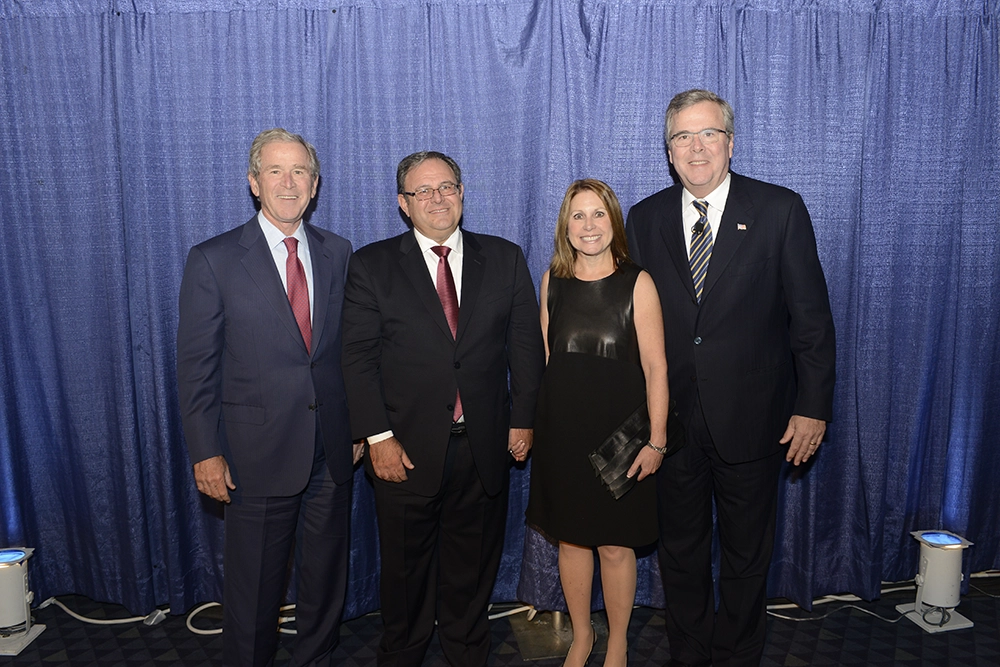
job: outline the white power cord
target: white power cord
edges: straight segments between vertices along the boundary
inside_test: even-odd
[[[54,604],[62,609],[72,617],[85,623],[99,625],[112,625],[133,623],[142,621],[145,625],[152,626],[157,625],[166,619],[166,613],[161,609],[157,609],[145,616],[138,616],[120,619],[94,619],[83,616],[75,612],[54,597],[50,597],[38,606],[38,610]]]
[[[204,610],[221,605],[217,602],[207,602],[193,609],[187,616],[185,623],[188,630],[195,634],[202,635],[214,635],[223,633],[221,628],[209,629],[203,629],[195,627],[192,622],[193,618]],[[533,615],[534,607],[526,605],[489,615],[489,620],[494,620],[514,615],[523,612],[528,612]],[[278,619],[279,633],[295,635],[297,630],[281,627],[285,623],[293,622],[295,618],[294,614],[281,614]],[[287,605],[280,608],[281,613],[294,610],[295,605]],[[491,604],[488,609],[493,609]]]
[[[801,617],[794,617],[774,612],[778,610],[801,608],[796,603],[767,605],[767,614],[774,617],[796,622],[804,622],[821,620],[834,613],[843,609],[852,608],[880,619],[889,623],[896,623],[908,614],[917,613],[915,610],[904,613],[893,619],[887,618],[854,604],[846,604],[819,616]],[[850,594],[845,595],[827,595],[813,601],[813,606],[834,602],[862,602],[860,597]],[[903,585],[880,589],[880,595],[907,590],[915,590],[915,583],[907,583]],[[988,578],[1000,576],[1000,571],[992,570],[973,574],[969,578]],[[998,597],[983,591],[970,583],[970,587],[992,597]]]
[[[205,630],[194,627],[192,620],[197,614],[206,609],[222,605],[217,602],[209,602],[198,606],[191,611],[186,618],[185,623],[188,630],[193,633],[199,635],[214,635],[223,633],[221,628]]]
[[[987,578],[1000,577],[1000,570],[991,570],[983,572],[971,574],[970,578]],[[974,585],[970,581],[969,587],[977,591],[982,594],[992,598],[1000,598],[1000,595],[993,594],[989,593]]]
[[[529,616],[528,615],[529,621],[534,616],[536,609],[530,605],[522,605],[524,606],[515,607],[509,610],[504,611],[489,615],[488,618],[490,621],[511,616],[524,612],[528,612]],[[488,609],[492,609],[492,605],[490,605]]]
[[[861,598],[852,594],[847,594],[843,595],[830,595],[824,596],[813,601],[814,606],[837,601],[846,602],[861,602]],[[800,608],[798,604],[792,603],[770,605],[766,606],[768,611]],[[889,593],[915,589],[915,585],[904,585],[899,587],[881,589],[880,594],[885,594]]]
[[[208,602],[194,608],[186,617],[185,624],[188,630],[195,634],[202,635],[217,635],[223,632],[222,628],[206,629],[201,629],[194,626],[191,619],[204,610],[222,605],[218,602]],[[291,622],[295,620],[295,616],[281,614],[278,619],[279,633],[295,635],[297,630],[281,627],[281,625]],[[295,608],[295,605],[287,605],[280,608],[278,612],[286,612]]]
[[[119,619],[92,619],[76,613],[53,596],[39,605],[39,609],[55,604],[72,617],[86,623],[98,625],[113,625],[140,622],[153,627],[167,618],[163,609],[156,609],[148,615]],[[774,617],[796,622],[815,621],[823,619],[835,612],[847,608],[852,608],[890,623],[895,623],[906,615],[904,614],[894,619],[886,618],[853,604],[846,604],[820,616],[804,618],[797,618],[775,612],[779,610],[799,608],[795,603],[767,605],[767,613]],[[195,627],[192,622],[195,616],[207,609],[222,605],[218,602],[208,602],[194,608],[186,617],[185,624],[190,632],[200,635],[214,635],[223,633],[221,628],[203,629]],[[532,605],[524,605],[488,615],[490,621],[526,612],[529,622],[538,612]],[[862,602],[860,597],[850,594],[845,595],[827,595],[813,601],[814,606],[835,602]],[[295,620],[294,614],[282,614],[278,616],[279,633],[295,635],[297,631],[280,626]],[[915,584],[908,583],[904,585],[880,589],[880,595],[896,592],[915,589]],[[984,572],[971,574],[971,578],[988,578],[1000,576],[1000,571],[992,570]],[[295,605],[281,606],[279,612],[294,611]],[[988,593],[970,584],[972,588],[992,597],[999,597]],[[492,610],[493,604],[488,607]]]

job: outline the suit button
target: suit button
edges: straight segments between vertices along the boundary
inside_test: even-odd
[[[460,369],[461,367],[461,363],[459,362],[455,362],[454,364],[454,368],[456,369]]]
[[[310,364],[310,368],[313,369],[316,367],[316,363],[315,362],[311,362]]]
[[[696,345],[700,345],[702,342],[702,338],[699,336],[694,339],[694,344]]]
[[[695,376],[690,376],[690,380],[693,382],[697,382],[697,377]]]
[[[454,405],[452,404],[450,404],[446,406],[446,407],[449,413],[453,413],[454,411]]]

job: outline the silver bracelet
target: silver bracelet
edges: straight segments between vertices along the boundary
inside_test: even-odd
[[[661,455],[665,455],[668,450],[667,446],[660,447],[654,446],[651,442],[647,442],[646,445],[653,450]]]

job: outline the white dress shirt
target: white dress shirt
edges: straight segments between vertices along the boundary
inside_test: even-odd
[[[705,197],[697,198],[685,188],[682,194],[682,220],[685,242],[689,258],[691,250],[692,230],[700,216],[693,204],[694,201],[699,199],[708,202],[708,220],[711,227],[713,244],[718,237],[721,220],[726,204],[731,184],[731,176],[728,172],[723,182],[713,191]]]
[[[459,305],[461,305],[462,293],[462,273],[464,245],[461,229],[457,228],[450,236],[441,243],[436,242],[423,235],[414,228],[413,232],[433,284],[437,289],[437,269],[440,259],[431,249],[436,246],[441,245],[451,248],[447,260],[452,273]],[[393,432],[389,430],[366,438],[369,444],[374,444],[387,439],[393,436]],[[464,414],[458,421],[464,422]]]
[[[460,228],[456,228],[452,234],[440,244],[423,235],[415,229],[413,231],[435,288],[437,288],[437,269],[439,262],[439,256],[433,252],[432,248],[439,245],[445,246],[451,249],[447,259],[453,276],[458,302],[460,307],[462,296],[462,275],[464,244]]]
[[[269,221],[261,211],[258,215],[258,220],[284,288],[287,294],[288,284],[286,272],[286,263],[289,252],[283,240],[287,237]],[[309,302],[310,321],[312,324],[314,298],[313,279],[309,246],[304,230],[304,224],[300,223],[296,230],[291,236],[298,240],[297,255],[303,267],[307,283]]]

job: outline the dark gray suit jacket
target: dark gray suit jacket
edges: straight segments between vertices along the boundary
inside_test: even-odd
[[[464,243],[462,294],[457,335],[454,340],[413,231],[360,248],[351,261],[344,303],[344,371],[354,436],[360,439],[392,429],[415,466],[401,486],[418,495],[432,496],[440,488],[456,390],[460,389],[469,441],[480,478],[488,495],[497,494],[506,483],[510,459],[507,449],[509,427],[532,428],[539,382],[545,365],[535,290],[521,248],[503,239],[462,231]]]
[[[314,456],[318,420],[328,465],[335,482],[344,483],[352,476],[352,449],[341,367],[341,312],[351,244],[335,234],[303,223],[311,254],[314,314],[311,355],[307,351],[267,243],[255,216],[246,224],[191,248],[180,289],[177,367],[180,405],[185,435],[192,463],[222,454],[226,459],[239,493],[255,496],[293,496],[307,484]]]

